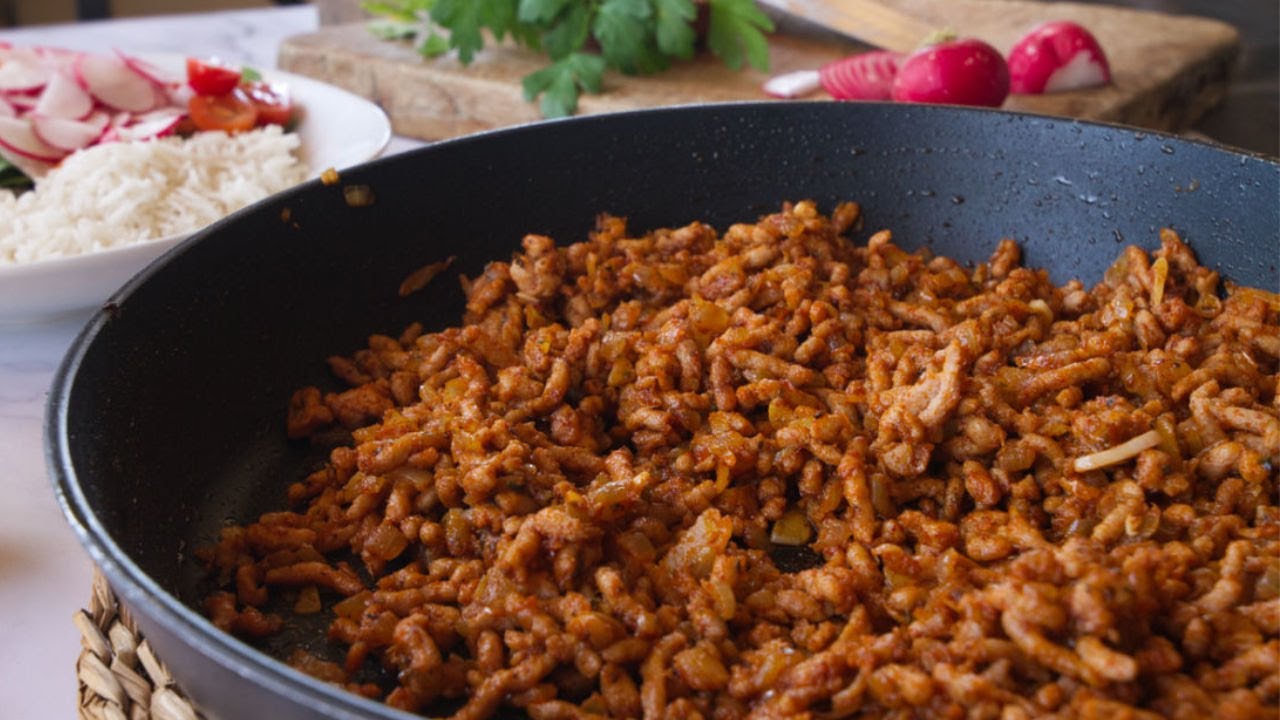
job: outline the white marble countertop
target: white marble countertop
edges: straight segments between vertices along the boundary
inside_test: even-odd
[[[0,326],[0,642],[0,717],[17,719],[76,718],[76,659],[81,646],[71,616],[88,602],[93,568],[57,505],[44,465],[42,436],[44,408],[50,382],[60,360],[90,313],[26,326]],[[17,44],[58,46],[100,52],[115,48],[220,57],[230,62],[274,69],[280,40],[318,27],[315,9],[309,5],[266,9],[152,17],[0,30],[0,40]],[[422,144],[414,140],[395,138],[386,152],[396,152]]]

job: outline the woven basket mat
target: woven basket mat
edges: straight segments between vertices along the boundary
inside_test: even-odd
[[[78,716],[83,720],[200,720],[200,716],[153,653],[147,641],[141,637],[127,610],[120,606],[115,595],[103,577],[95,571],[89,608],[76,612],[72,619],[80,631],[82,648],[76,667],[78,682]]]

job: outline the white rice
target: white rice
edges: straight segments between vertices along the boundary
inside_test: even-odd
[[[18,196],[0,189],[0,266],[70,256],[194,231],[240,208],[306,180],[307,170],[296,154],[300,141],[295,133],[283,133],[277,125],[230,136],[220,132],[201,132],[186,140],[174,137],[144,142],[101,144],[69,156],[31,191]]]

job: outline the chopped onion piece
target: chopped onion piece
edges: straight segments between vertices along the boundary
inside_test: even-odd
[[[793,509],[788,511],[774,524],[771,534],[772,542],[779,545],[794,546],[804,545],[808,542],[812,534],[812,529],[807,518],[804,513],[798,510]]]
[[[375,200],[375,196],[372,190],[368,185],[360,184],[352,184],[343,187],[344,200],[349,207],[366,207],[374,204]]]
[[[1087,472],[1123,462],[1160,443],[1160,433],[1155,430],[1151,430],[1118,445],[1096,453],[1076,458],[1074,462],[1074,468],[1076,472]]]
[[[1150,303],[1153,309],[1162,303],[1166,281],[1168,276],[1169,268],[1168,260],[1164,257],[1159,257],[1152,265],[1152,272],[1153,278],[1150,296]]]

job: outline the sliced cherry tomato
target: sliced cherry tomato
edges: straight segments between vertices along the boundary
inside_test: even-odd
[[[256,126],[258,115],[257,108],[244,92],[237,88],[228,93],[216,96],[196,95],[188,101],[188,111],[195,126],[201,130],[220,130],[232,133],[249,130]]]
[[[242,74],[238,70],[210,62],[206,62],[193,58],[188,58],[186,62],[188,83],[198,95],[223,95],[232,91],[240,84]]]
[[[258,110],[257,124],[275,124],[283,126],[288,125],[292,118],[293,108],[287,89],[281,85],[274,85],[260,81],[255,81],[243,84],[241,88]]]

